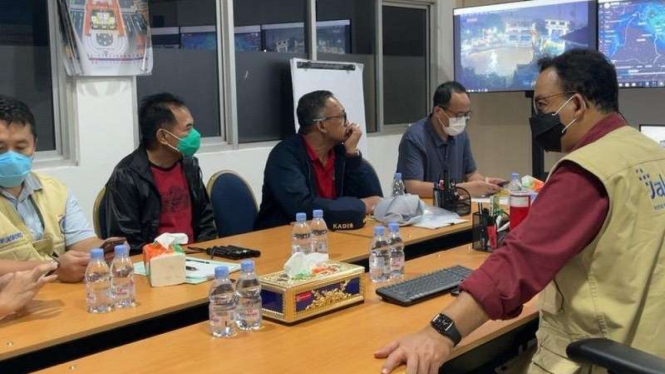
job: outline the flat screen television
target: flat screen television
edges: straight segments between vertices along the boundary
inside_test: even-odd
[[[598,5],[599,32],[598,41],[600,50],[612,61],[615,66],[620,87],[665,87],[665,0],[599,0]]]
[[[597,48],[597,6],[595,0],[534,0],[465,8],[454,9],[454,45],[455,79],[462,84],[471,92],[532,91],[538,74],[537,62],[541,57],[558,55],[572,48]]]
[[[234,36],[235,50],[239,52],[256,52],[261,51],[262,40],[261,37],[261,27],[258,25],[254,26],[242,26],[234,28]]]
[[[661,147],[665,148],[665,124],[656,125],[652,124],[640,124],[639,127],[640,132],[650,138],[659,143]]]
[[[264,48],[268,52],[302,53],[306,53],[305,32],[305,25],[302,21],[293,23],[271,24],[261,26],[263,34]],[[342,54],[351,53],[351,20],[330,20],[328,21],[317,21],[316,26],[317,30],[318,52],[325,53]]]
[[[184,49],[209,50],[215,51],[217,48],[216,26],[191,26],[189,27],[180,27],[181,37],[181,48]]]

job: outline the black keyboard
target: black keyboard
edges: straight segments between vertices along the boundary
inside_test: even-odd
[[[376,289],[376,293],[386,301],[398,304],[404,306],[409,306],[433,297],[450,291],[456,288],[471,274],[472,270],[462,266],[457,265],[452,267],[443,269],[429,273],[407,280],[381,287]]]

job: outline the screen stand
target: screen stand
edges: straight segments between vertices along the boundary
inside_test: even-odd
[[[532,152],[532,176],[536,178],[544,181],[546,179],[544,161],[545,163],[544,150],[538,144],[534,142],[533,138],[531,138]],[[533,117],[536,114],[532,104],[534,95],[534,91],[525,91],[525,95],[530,101],[531,113]]]

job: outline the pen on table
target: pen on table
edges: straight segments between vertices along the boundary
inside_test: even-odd
[[[187,258],[186,261],[199,262],[197,263],[211,264],[211,262],[203,260],[195,259],[191,258]]]
[[[192,266],[187,266],[185,267],[187,271],[198,271],[198,269]]]

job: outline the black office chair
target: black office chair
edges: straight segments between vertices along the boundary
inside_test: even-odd
[[[665,374],[665,360],[661,358],[608,339],[600,338],[582,340],[569,344],[566,351],[569,358],[576,362],[595,365],[607,369],[610,374]]]

